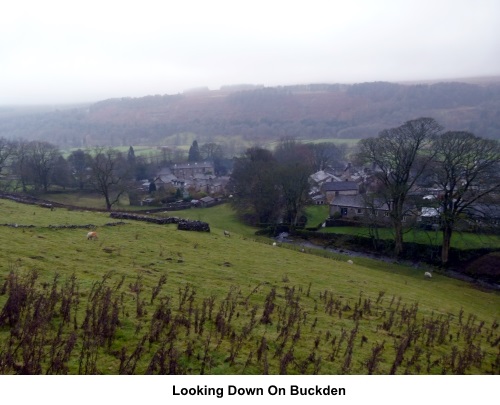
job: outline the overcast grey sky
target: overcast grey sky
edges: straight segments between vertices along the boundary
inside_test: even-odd
[[[261,0],[244,1],[232,0],[16,0],[3,2],[0,11],[0,104],[55,103],[95,101],[115,97],[138,97],[154,94],[175,94],[186,89],[205,86],[215,90],[223,85],[246,83],[269,86],[303,83],[346,83],[385,80],[396,81],[459,78],[473,76],[500,75],[500,0],[494,0]]]

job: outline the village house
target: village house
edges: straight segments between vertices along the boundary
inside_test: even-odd
[[[333,174],[323,170],[321,170],[309,176],[309,182],[310,186],[309,197],[314,205],[322,205],[327,202],[325,194],[322,191],[322,187],[325,183],[338,181],[342,181],[341,179]]]
[[[496,204],[475,203],[470,205],[465,211],[466,217],[466,222],[468,223],[468,227],[473,229],[477,228],[484,229],[489,229],[496,232],[500,229],[500,205]],[[463,221],[458,225],[464,226]]]
[[[198,162],[196,163],[175,164],[168,168],[163,168],[158,172],[154,181],[157,190],[172,191],[178,189],[185,191],[189,190],[214,195],[218,195],[223,194],[229,180],[229,176],[224,176],[218,177],[213,174],[213,165],[208,162]]]
[[[192,178],[186,181],[184,185],[184,189],[192,190],[198,192],[214,195],[219,195],[224,194],[226,188],[229,181],[229,177],[225,176],[218,177],[211,175],[196,175]]]
[[[330,217],[338,217],[348,219],[358,219],[366,217],[372,217],[379,218],[381,223],[382,222],[388,221],[389,213],[387,204],[379,200],[373,201],[367,201],[366,196],[357,194],[359,195],[338,195],[330,204]]]
[[[332,182],[328,182],[323,184],[321,188],[321,192],[325,195],[326,201],[331,204],[337,197],[342,196],[354,196],[359,194],[359,187],[358,183],[351,181],[336,181]]]
[[[323,205],[326,203],[326,199],[324,195],[321,193],[310,193],[310,195],[309,196],[312,202],[312,204],[317,205]]]
[[[356,221],[368,221],[372,223],[378,223],[382,225],[389,225],[390,221],[389,207],[382,199],[372,198],[365,194],[361,195],[338,195],[330,204],[329,214],[331,218],[337,218],[348,219]],[[420,213],[415,209],[407,208],[406,213],[403,217],[402,223],[420,221]]]
[[[174,164],[170,169],[173,175],[179,178],[186,179],[194,177],[196,175],[202,174],[207,175],[214,175],[214,165],[210,162],[191,162],[189,163]]]
[[[200,205],[203,207],[208,207],[212,206],[216,204],[216,200],[213,198],[209,196],[207,196],[200,199],[199,200]]]
[[[158,172],[154,182],[157,190],[170,190],[179,188],[183,188],[184,184],[184,180],[179,178],[173,174],[169,168],[163,168]]]
[[[341,179],[333,174],[323,170],[321,170],[309,176],[310,183],[314,186],[316,186],[320,187],[325,183],[335,181],[342,181]]]

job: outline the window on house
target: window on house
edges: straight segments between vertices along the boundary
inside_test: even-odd
[[[389,217],[389,212],[384,212],[384,217]]]
[[[341,210],[341,215],[344,216],[348,214],[348,208],[344,207],[342,207]]]
[[[406,222],[407,218],[407,217],[405,214],[402,219],[402,222]]]
[[[362,214],[362,209],[361,208],[357,208],[356,212],[358,213],[356,214]]]

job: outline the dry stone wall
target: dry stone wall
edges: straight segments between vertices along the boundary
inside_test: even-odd
[[[208,223],[200,221],[195,221],[174,217],[164,217],[162,218],[126,212],[111,212],[110,217],[114,219],[143,221],[161,225],[168,224],[177,224],[179,230],[195,231],[202,232],[210,232],[210,227]],[[4,193],[0,193],[0,198],[8,199],[25,204],[37,205],[46,208],[64,208],[78,210],[92,210],[89,208],[77,207],[38,199],[34,197],[23,195],[19,195]],[[50,225],[49,228],[85,228],[90,229],[96,226],[89,224],[87,225]],[[22,227],[35,227],[32,225],[4,224],[0,224],[0,226]],[[123,222],[106,224],[106,226],[123,225]],[[103,211],[101,210],[93,209],[93,211]]]
[[[200,221],[194,221],[180,218],[176,217],[170,217],[160,218],[130,213],[118,212],[114,212],[110,214],[111,218],[125,220],[134,220],[148,222],[161,225],[168,224],[178,224],[178,230],[182,230],[204,232],[210,232],[210,227],[208,223]]]

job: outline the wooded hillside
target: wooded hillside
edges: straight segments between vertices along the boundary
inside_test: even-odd
[[[447,129],[471,131],[481,137],[500,138],[500,83],[493,82],[479,84],[455,82],[428,84],[402,84],[379,82],[348,85],[340,84],[316,84],[278,87],[242,86],[227,87],[214,91],[203,89],[176,95],[160,95],[137,98],[110,99],[85,106],[55,109],[48,111],[18,108],[0,108],[0,137],[47,140],[63,148],[102,145],[115,146],[135,144],[152,145],[183,145],[185,133],[195,134],[199,142],[211,142],[217,137],[239,136],[246,141],[256,142],[269,141],[287,136],[302,139],[362,138],[376,135],[382,129],[400,125],[404,121],[423,116],[433,117]]]

